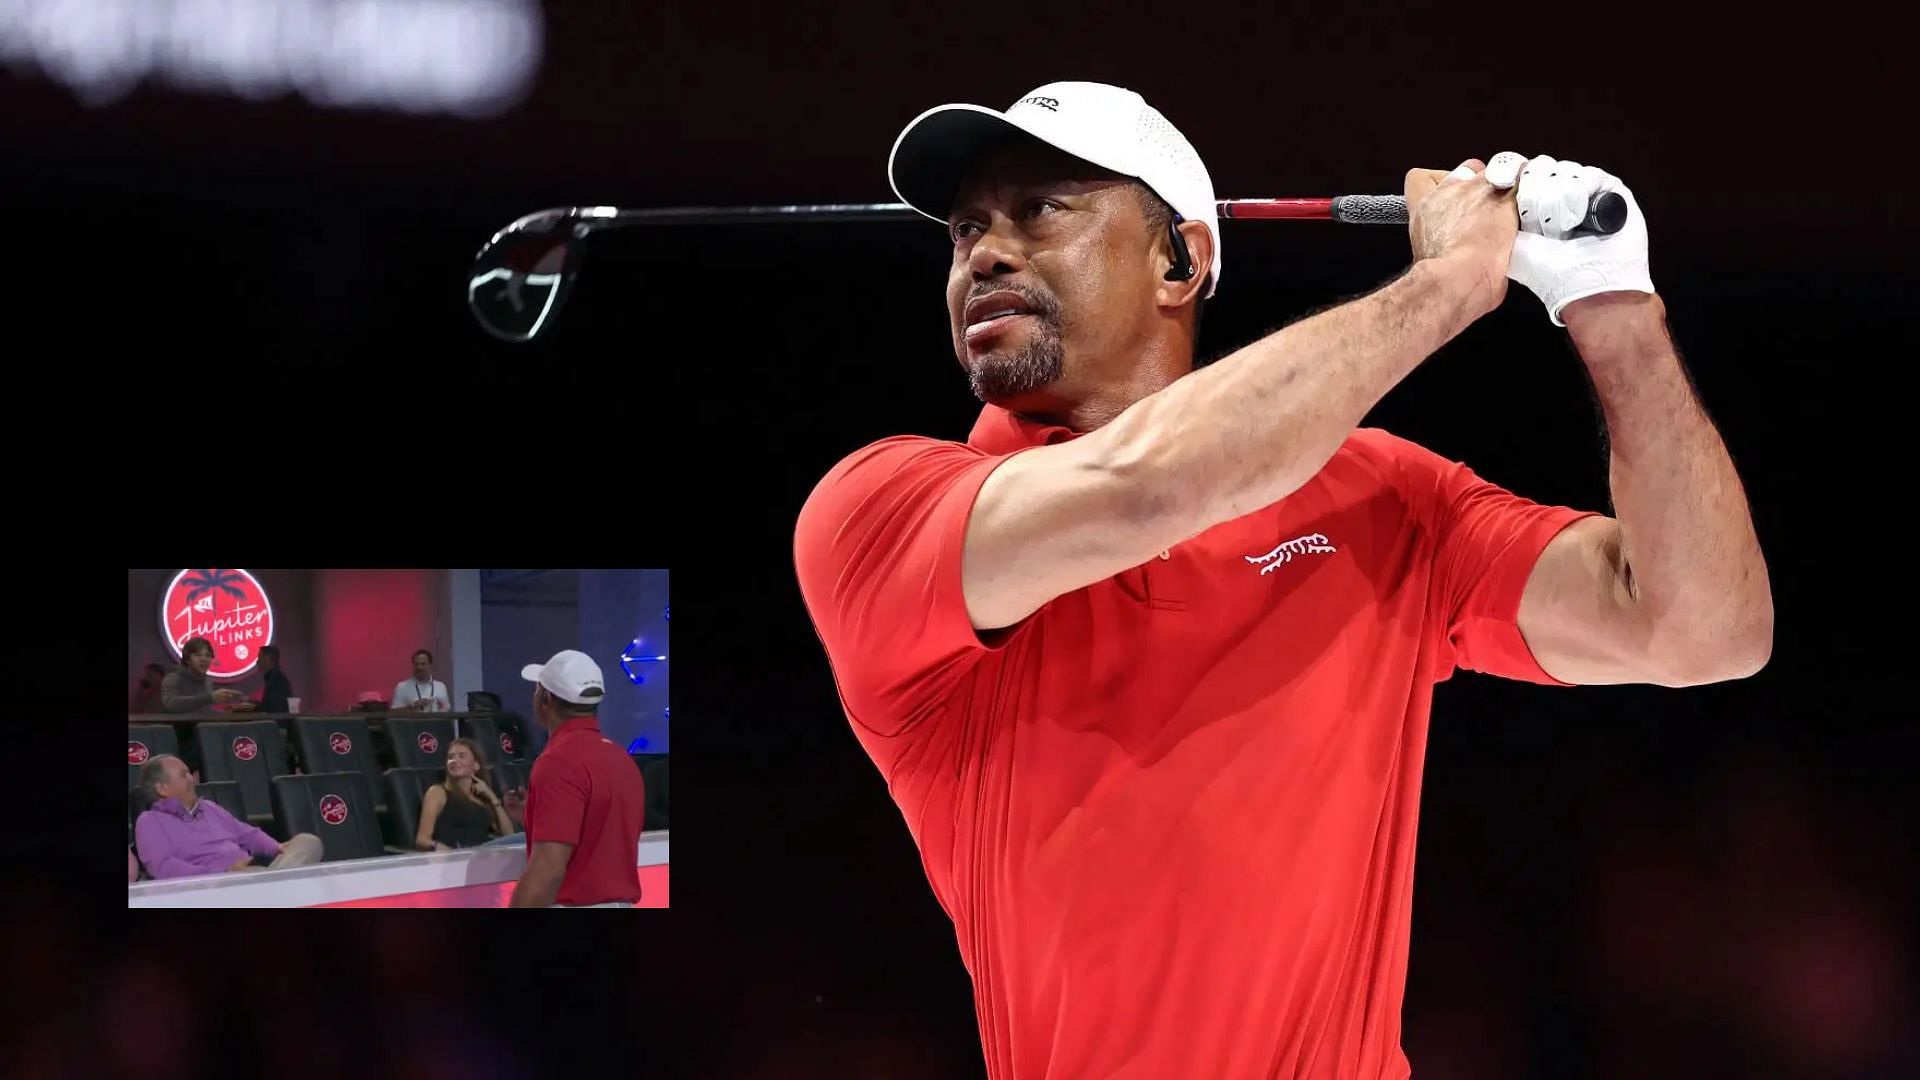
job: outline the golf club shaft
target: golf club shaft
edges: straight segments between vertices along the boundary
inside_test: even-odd
[[[913,220],[923,217],[905,203],[838,203],[834,204],[806,204],[628,209],[606,206],[577,208],[578,219],[588,230],[635,225],[699,225],[780,222],[784,221],[837,222]],[[1220,219],[1271,220],[1330,220],[1348,224],[1377,225],[1405,225],[1409,219],[1405,198],[1391,195],[1345,195],[1322,198],[1232,199],[1216,203]],[[1595,193],[1583,229],[1604,235],[1618,230],[1627,216],[1624,201],[1613,192]]]
[[[833,203],[813,204],[683,207],[626,209],[604,206],[579,208],[580,222],[594,229],[635,225],[704,225],[750,223],[928,220],[905,203]],[[1345,196],[1333,198],[1248,199],[1221,200],[1217,205],[1220,218],[1244,219],[1336,220],[1362,224],[1405,224],[1406,218],[1405,200],[1398,196]]]

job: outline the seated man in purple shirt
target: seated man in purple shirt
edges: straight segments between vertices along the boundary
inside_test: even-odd
[[[153,878],[160,879],[267,868],[274,869],[309,865],[322,859],[322,842],[310,833],[301,833],[282,844],[257,827],[239,821],[217,803],[197,797],[197,779],[178,756],[161,755],[151,758],[142,769],[139,782],[155,799],[150,809],[141,814],[135,826],[137,855]]]

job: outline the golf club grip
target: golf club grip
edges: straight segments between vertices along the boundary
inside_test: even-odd
[[[1387,195],[1344,195],[1330,198],[1245,199],[1221,201],[1217,207],[1222,219],[1329,220],[1350,224],[1379,225],[1405,225],[1409,218],[1404,197]],[[1611,235],[1624,226],[1627,215],[1627,201],[1616,192],[1598,192],[1590,201],[1587,215],[1575,234]]]

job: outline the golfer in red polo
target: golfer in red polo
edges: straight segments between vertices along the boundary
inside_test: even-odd
[[[532,708],[537,721],[551,733],[549,742],[532,769],[524,811],[529,860],[512,898],[511,907],[631,907],[638,901],[637,846],[644,822],[644,784],[631,758],[599,731],[596,708],[606,692],[600,667],[585,653],[566,649],[544,664],[526,665],[522,676],[535,683]]]
[[[997,1078],[1406,1078],[1410,1066],[1399,1045],[1421,773],[1433,686],[1461,668],[1549,685],[1640,682],[1682,686],[1750,675],[1768,659],[1773,615],[1766,571],[1734,465],[1691,388],[1646,273],[1646,229],[1637,209],[1617,236],[1560,239],[1598,189],[1627,190],[1590,166],[1533,158],[1516,195],[1517,156],[1407,174],[1412,265],[1374,293],[1316,314],[1195,370],[1196,309],[1222,277],[1212,181],[1188,141],[1135,93],[1100,83],[1052,83],[1002,111],[961,104],[923,113],[898,139],[889,168],[900,198],[946,225],[953,251],[945,294],[955,355],[984,407],[966,442],[902,436],[867,445],[832,468],[801,511],[794,548],[799,582],[853,728],[903,814],[972,979],[988,1075]],[[1530,502],[1411,442],[1357,424],[1390,387],[1505,297],[1511,271],[1564,323],[1598,393],[1610,429],[1614,518]]]

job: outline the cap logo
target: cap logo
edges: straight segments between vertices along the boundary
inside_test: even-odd
[[[1032,96],[1021,100],[1020,104],[1034,105],[1058,113],[1059,100],[1055,98],[1042,96]]]

